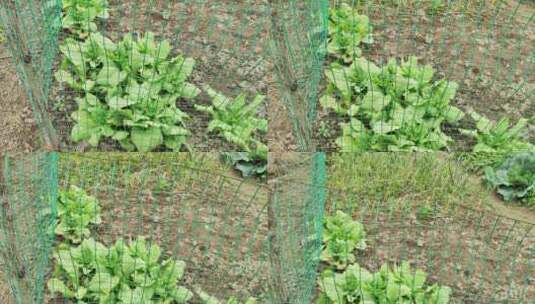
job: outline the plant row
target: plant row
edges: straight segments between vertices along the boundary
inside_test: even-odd
[[[362,224],[353,220],[351,216],[341,211],[337,211],[334,215],[326,217],[324,222],[323,241],[323,248],[321,254],[321,259],[326,266],[318,280],[318,284],[320,292],[318,303],[323,304],[365,304],[384,303],[395,304],[399,303],[426,304],[450,304],[451,288],[434,284],[429,284],[426,273],[419,269],[413,269],[407,261],[403,261],[398,265],[383,264],[377,272],[371,272],[357,263],[355,252],[366,248],[366,233]]]
[[[195,68],[195,60],[176,53],[167,39],[159,41],[154,33],[128,33],[119,41],[113,41],[98,32],[98,22],[109,17],[107,0],[63,0],[63,26],[68,35],[61,45],[60,50],[64,57],[55,78],[76,93],[77,110],[70,115],[75,122],[70,138],[75,142],[86,142],[95,147],[104,140],[116,141],[124,150],[145,152],[164,148],[175,152],[188,148],[187,139],[191,132],[186,126],[189,115],[177,106],[177,101],[182,100],[193,103],[193,107],[198,111],[207,113],[211,118],[207,128],[207,132],[219,134],[224,140],[257,157],[267,154],[267,147],[257,137],[267,132],[267,120],[259,117],[257,113],[264,100],[264,96],[258,95],[250,102],[244,93],[234,98],[227,97],[207,86],[200,88],[188,81]],[[203,92],[212,99],[211,105],[194,104],[194,100]]]

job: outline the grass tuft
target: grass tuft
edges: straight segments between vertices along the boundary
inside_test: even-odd
[[[455,158],[443,153],[339,153],[332,155],[329,161],[328,185],[332,188],[348,192],[353,199],[347,199],[365,202],[376,201],[390,202],[395,205],[402,206],[408,203],[414,207],[424,207],[435,206],[446,207],[460,203],[466,204],[470,207],[477,208],[482,206],[489,196],[489,192],[484,189],[479,180],[462,167],[462,163],[455,161]],[[337,202],[339,208],[350,208],[354,206],[344,206],[344,202]]]

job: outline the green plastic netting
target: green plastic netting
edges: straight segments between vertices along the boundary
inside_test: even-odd
[[[273,242],[275,282],[280,282],[274,303],[310,303],[313,294],[321,240],[322,221],[325,196],[326,195],[325,186],[326,177],[325,172],[325,155],[321,153],[303,153],[297,154],[291,153],[278,155],[270,158],[269,173],[269,184],[273,194],[272,201],[274,217],[280,217],[279,224],[272,226]],[[301,218],[305,219],[303,223],[295,222],[291,218]]]
[[[535,225],[523,219],[519,219],[514,207],[510,206],[504,211],[497,205],[476,207],[476,198],[466,187],[471,182],[464,179],[452,165],[447,165],[438,172],[427,172],[423,165],[406,178],[417,180],[422,189],[410,191],[403,188],[413,189],[413,181],[400,181],[384,180],[384,190],[379,190],[380,185],[371,185],[370,180],[376,181],[381,174],[362,175],[364,171],[355,169],[360,175],[347,176],[347,181],[361,180],[362,185],[351,187],[351,182],[337,186],[334,180],[330,180],[324,219],[335,216],[337,212],[344,212],[324,228],[324,235],[340,240],[354,240],[354,244],[343,242],[330,244],[332,250],[325,250],[328,243],[324,243],[317,285],[317,300],[321,294],[321,290],[328,291],[329,297],[368,299],[375,303],[380,303],[378,299],[387,297],[391,303],[469,303],[531,303],[535,295],[533,276],[535,269]],[[385,174],[397,178],[400,173],[387,170],[404,170],[404,166],[412,166],[413,162],[432,163],[425,159],[429,155],[406,155],[404,164],[399,160],[383,163],[376,170],[385,170]],[[424,177],[441,180],[440,174],[446,174],[453,185],[441,185],[442,189],[425,187]],[[346,162],[336,162],[337,165],[348,164],[350,159],[355,160],[355,167],[382,156],[375,156],[370,158],[345,156]],[[362,227],[349,229],[345,217],[359,222]],[[379,272],[385,264],[391,272],[398,271],[395,275],[387,276]],[[341,168],[331,167],[328,171],[331,179],[333,172]],[[341,222],[347,224],[337,232],[335,228]],[[447,189],[461,189],[456,193],[446,193]],[[391,160],[401,156],[383,156]],[[409,267],[400,267],[404,262],[408,262]],[[347,167],[343,172],[352,172]],[[437,292],[438,286],[443,294]],[[449,298],[442,298],[447,293]]]
[[[141,151],[166,150],[181,151],[188,147],[203,151],[228,151],[265,150],[267,126],[264,98],[267,92],[266,75],[266,48],[269,8],[263,0],[229,1],[197,0],[174,1],[168,0],[132,1],[102,0],[7,0],[0,3],[0,19],[18,74],[28,93],[46,148],[83,151],[91,148],[101,150],[134,150]]]
[[[535,8],[532,1],[507,1],[363,0],[325,1],[317,15],[310,7],[294,5],[302,10],[288,10],[285,18],[279,18],[281,38],[275,40],[284,46],[279,56],[274,56],[275,64],[283,70],[281,78],[286,88],[284,98],[301,150],[309,151],[312,145],[319,151],[369,151],[430,150],[469,151],[480,141],[466,130],[478,130],[479,134],[490,133],[484,125],[491,125],[508,116],[510,126],[522,119],[524,140],[533,143],[533,128],[535,81]],[[322,78],[318,85],[317,70],[321,70]],[[482,121],[478,115],[485,115],[491,122]],[[325,38],[316,41],[312,37]]]
[[[0,219],[0,260],[2,275],[1,283],[7,284],[12,291],[14,302],[19,303],[32,303],[32,298],[39,304],[43,299],[44,274],[49,266],[50,252],[53,245],[53,239],[49,233],[55,219],[56,210],[53,203],[56,199],[58,183],[57,168],[58,158],[57,154],[36,153],[2,157],[2,174],[0,178],[1,201],[2,205]],[[7,295],[2,295],[2,299],[8,299]]]
[[[308,152],[313,151],[313,128],[317,113],[317,87],[321,78],[324,59],[324,51],[327,33],[328,2],[322,0],[302,1],[294,0],[286,1],[274,0],[272,4],[271,33],[271,52],[274,68],[274,74],[280,95],[280,102],[284,104],[300,151]]]
[[[173,303],[181,303],[179,295],[192,295],[187,303],[211,303],[201,299],[201,295],[209,295],[224,303],[233,297],[245,302],[251,296],[261,303],[277,303],[281,290],[291,290],[292,294],[286,303],[306,303],[311,295],[320,247],[321,212],[323,195],[317,189],[324,189],[324,159],[320,156],[311,158],[301,166],[310,173],[308,185],[297,195],[290,196],[280,192],[271,192],[266,185],[225,175],[212,154],[159,154],[60,154],[57,166],[51,160],[57,161],[58,154],[50,154],[51,161],[40,159],[39,170],[28,172],[17,169],[24,159],[14,158],[4,168],[5,197],[2,201],[16,211],[39,202],[35,213],[4,214],[0,219],[2,224],[2,262],[15,271],[23,265],[30,270],[17,276],[6,276],[17,303],[76,303],[76,296],[87,303],[98,303],[96,295],[102,300],[109,294],[112,302],[136,303],[139,299],[154,303],[164,295],[177,297]],[[155,265],[170,265],[167,259],[178,261],[175,269],[184,269],[177,282],[162,286],[158,278],[166,278],[170,274]],[[77,210],[79,203],[85,206],[85,224],[75,218],[66,218],[64,214]],[[29,197],[30,189],[39,185],[38,172],[48,179],[46,186],[36,190],[35,197]],[[22,260],[10,258],[10,243],[27,250],[19,251]],[[119,254],[122,245],[117,243],[121,238],[128,247],[129,256]],[[13,230],[9,224],[16,224],[16,229],[30,229],[9,239]],[[14,180],[32,177],[23,185],[16,186]],[[73,289],[73,282],[77,282],[86,289]],[[141,237],[145,240],[137,243],[129,243]],[[46,201],[37,199],[51,193]],[[96,198],[99,207],[95,207],[92,197]],[[71,289],[62,293],[64,284]]]

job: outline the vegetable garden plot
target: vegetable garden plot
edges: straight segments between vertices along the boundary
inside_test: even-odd
[[[264,100],[267,91],[265,77],[265,47],[267,6],[262,0],[232,1],[194,0],[178,1],[159,0],[155,1],[76,0],[60,1],[13,1],[2,2],[1,21],[7,30],[6,35],[21,78],[31,98],[36,116],[46,144],[64,150],[84,150],[88,149],[142,151],[164,150],[179,151],[189,147],[196,150],[243,151],[265,151],[266,115]]]
[[[319,150],[368,151],[429,150],[471,151],[487,133],[504,133],[503,126],[489,132],[490,126],[504,118],[510,120],[499,125],[513,125],[519,122],[518,129],[525,133],[532,133],[535,104],[533,100],[535,90],[534,83],[535,8],[531,3],[513,1],[373,1],[330,1],[328,12],[328,35],[323,48],[319,48],[326,58],[323,68],[323,79],[317,90],[320,102],[318,118],[312,132],[314,140]],[[310,99],[307,103],[286,105],[295,112],[316,107],[316,99]],[[306,37],[318,32],[317,26],[303,29],[300,35]],[[516,129],[514,136],[533,143],[533,135],[523,138]],[[290,70],[299,71],[300,61],[288,64]],[[317,61],[308,59],[310,65],[317,65]]]
[[[50,219],[55,219],[42,227],[41,239],[49,239],[50,250],[39,247],[35,255],[47,261],[37,276],[41,280],[30,289],[44,296],[46,303],[73,303],[81,300],[90,303],[108,302],[113,303],[163,302],[178,303],[272,303],[282,282],[274,279],[275,259],[272,254],[273,240],[281,240],[292,232],[291,242],[279,242],[276,247],[283,252],[293,252],[293,260],[275,269],[289,274],[301,260],[315,260],[311,255],[319,252],[319,240],[310,243],[318,245],[318,251],[297,246],[313,219],[277,206],[278,200],[269,201],[267,186],[223,175],[211,169],[210,159],[185,156],[178,154],[174,160],[160,153],[143,155],[137,158],[120,153],[104,155],[61,154],[59,162],[58,199],[53,201]],[[295,302],[310,289],[306,282],[294,281]],[[15,282],[34,282],[33,278],[16,276]],[[296,207],[309,201],[297,198],[293,202]],[[17,206],[19,202],[15,199],[8,202]],[[313,267],[304,273],[315,273]],[[21,266],[17,261],[10,261],[16,266]],[[18,292],[28,291],[27,287]]]
[[[436,205],[419,206],[410,199],[405,203],[387,201],[379,195],[376,201],[363,200],[349,190],[329,189],[323,234],[324,244],[321,256],[321,274],[318,280],[318,298],[321,303],[351,303],[349,299],[369,300],[373,303],[380,303],[384,299],[398,304],[407,301],[414,303],[528,303],[535,295],[533,285],[535,230],[533,224],[496,215],[488,211],[473,209],[458,204],[445,207],[437,201]]]

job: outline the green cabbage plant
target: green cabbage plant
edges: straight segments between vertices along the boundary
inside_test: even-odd
[[[533,193],[535,190],[535,152],[522,152],[509,156],[498,168],[489,167],[485,168],[485,180],[507,201],[519,200],[531,204],[535,205],[535,201],[533,199]]]

